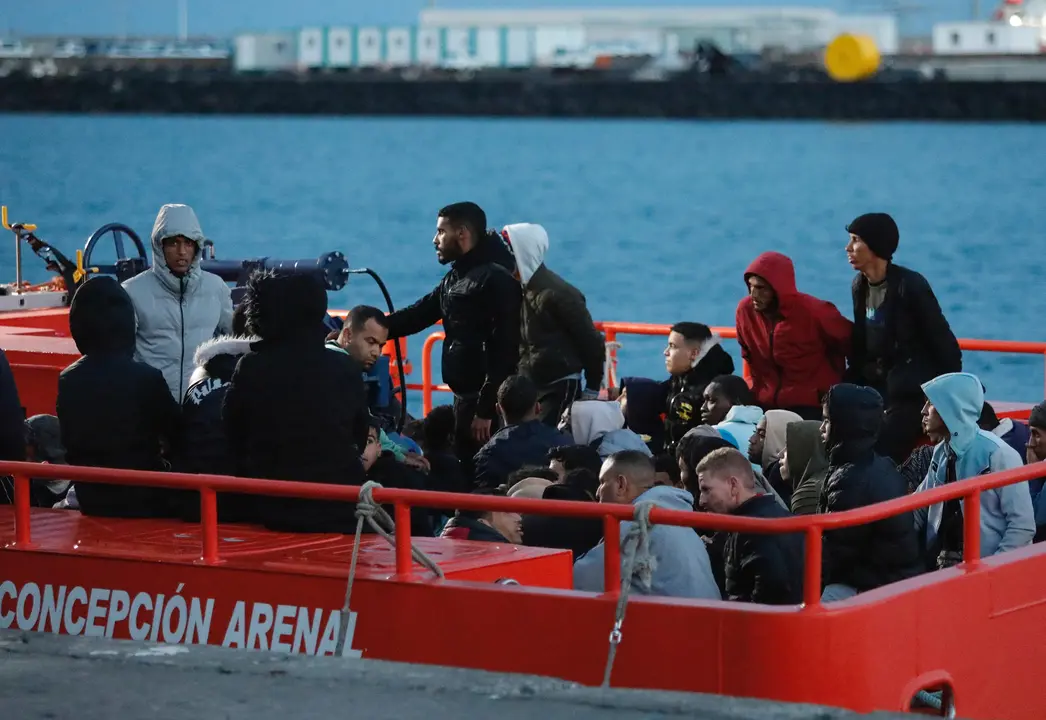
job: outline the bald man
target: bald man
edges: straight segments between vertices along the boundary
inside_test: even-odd
[[[724,595],[727,600],[778,605],[798,604],[802,601],[803,539],[799,534],[769,534],[726,532],[723,553],[725,582]],[[696,467],[700,507],[707,512],[748,517],[776,518],[789,517],[790,513],[777,502],[773,495],[765,494],[757,482],[750,461],[735,448],[720,448],[706,455]]]
[[[721,595],[713,576],[705,544],[692,528],[678,526],[652,525],[649,536],[650,550],[657,561],[650,588],[643,587],[638,578],[633,578],[632,592],[655,596],[679,597],[720,600]],[[615,453],[606,459],[601,468],[597,497],[601,503],[627,504],[652,503],[659,508],[692,511],[694,498],[687,490],[658,484],[653,461],[644,453],[632,450]],[[604,546],[602,542],[576,561],[574,568],[574,589],[592,592],[604,592]],[[634,523],[622,521],[620,531],[623,543]]]

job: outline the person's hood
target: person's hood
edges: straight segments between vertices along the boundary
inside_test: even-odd
[[[753,425],[757,425],[764,415],[763,409],[757,406],[733,405],[727,413],[723,421],[725,423],[731,422],[736,423]]]
[[[259,338],[251,337],[221,336],[206,341],[199,346],[194,354],[194,364],[196,368],[193,374],[191,384],[195,382],[198,374],[219,378],[224,381],[229,381],[240,357],[250,352],[252,343],[257,342]]]
[[[289,342],[315,343],[322,348],[327,332],[324,321],[327,311],[327,293],[322,283],[312,276],[283,274],[270,271],[254,275],[249,281],[243,300],[247,325],[261,340],[255,342],[254,347]]]
[[[453,267],[458,273],[463,273],[474,267],[489,263],[500,265],[511,273],[515,272],[516,266],[515,257],[502,236],[494,230],[485,233],[479,240],[473,249],[454,262]]]
[[[694,506],[694,498],[687,490],[665,485],[659,485],[650,488],[642,493],[633,501],[633,505],[643,502],[651,502],[658,507],[667,509],[692,511]]]
[[[664,389],[661,383],[651,379],[635,377],[624,377],[621,382],[622,389],[627,392],[627,401],[625,411],[626,426],[638,434],[654,437],[660,436],[664,430],[664,423],[662,415],[664,411]]]
[[[576,444],[587,445],[610,432],[624,428],[624,418],[618,402],[594,400],[575,401],[570,408],[570,423],[571,433]]]
[[[111,276],[97,275],[92,277],[76,290],[69,311],[69,322],[71,334],[78,350],[82,354],[103,353],[133,356],[135,348],[136,324],[135,310],[131,298],[117,280]]]
[[[604,434],[598,449],[599,456],[603,459],[615,453],[628,450],[640,452],[652,458],[653,454],[641,436],[629,429],[617,429]]]
[[[681,442],[677,450],[677,456],[682,458],[692,475],[698,465],[709,453],[722,448],[737,449],[731,442],[719,436],[692,434],[688,432],[684,437],[687,441]]]
[[[828,460],[820,433],[820,421],[805,421],[793,422],[786,427],[787,462],[792,483],[797,484],[801,478],[823,471],[828,467]]]
[[[844,453],[849,459],[872,451],[878,438],[883,421],[883,401],[878,392],[871,388],[845,383],[832,386],[826,397],[830,423],[829,434],[825,444],[827,452],[833,461],[841,461]],[[979,416],[981,406],[978,404],[975,418]]]
[[[519,497],[531,499],[541,499],[546,488],[552,485],[552,481],[544,478],[534,477],[529,477],[519,481],[512,486],[507,492],[507,497]]]
[[[548,249],[549,243],[547,232],[541,225],[525,223],[507,225],[502,232],[507,239],[515,259],[516,267],[519,273],[521,282],[525,287],[543,262]]]
[[[922,385],[923,392],[934,407],[944,423],[949,433],[948,443],[958,456],[962,455],[971,445],[979,430],[978,422],[984,401],[983,387],[978,377],[969,373],[946,373]]]
[[[174,290],[179,288],[179,279],[172,275],[166,263],[162,245],[165,239],[182,236],[194,242],[197,247],[197,251],[186,277],[192,279],[200,275],[200,265],[205,238],[199,221],[194,211],[190,206],[182,204],[167,204],[162,206],[155,220],[151,236],[153,259],[152,269],[166,286]]]
[[[791,411],[775,409],[765,412],[766,430],[761,461],[761,465],[765,470],[773,462],[779,458],[785,447],[786,439],[786,430],[789,424],[801,421],[802,417]]]
[[[27,437],[27,444],[32,444],[35,449],[36,460],[53,464],[66,464],[66,451],[62,441],[60,424],[59,420],[55,415],[39,414],[28,418],[25,422]]]
[[[781,253],[772,251],[762,253],[749,265],[744,274],[746,284],[750,276],[756,275],[765,280],[773,289],[777,296],[779,304],[785,303],[789,297],[794,296],[797,292],[794,267],[792,260],[787,256]]]
[[[691,365],[691,369],[696,369],[699,363],[704,360],[713,349],[721,345],[722,339],[718,333],[712,333],[708,339],[702,342],[700,349],[697,355]]]

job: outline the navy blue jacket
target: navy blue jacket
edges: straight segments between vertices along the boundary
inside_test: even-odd
[[[576,444],[571,437],[535,419],[506,427],[495,433],[474,457],[475,471],[475,480],[478,487],[496,487],[506,482],[509,474],[525,466],[532,465],[547,465],[547,452],[554,447]]]

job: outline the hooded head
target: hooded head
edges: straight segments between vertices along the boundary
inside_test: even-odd
[[[515,258],[516,266],[522,285],[526,286],[537,270],[543,264],[549,243],[547,232],[541,225],[526,223],[507,225],[502,232],[502,236],[508,244]]]
[[[166,285],[173,288],[180,287],[179,278],[191,279],[198,276],[202,250],[205,239],[198,219],[194,211],[190,206],[182,204],[167,204],[162,206],[156,218],[151,235],[153,258],[152,268]]]
[[[618,402],[593,400],[573,402],[569,410],[569,430],[575,442],[580,445],[587,445],[606,434],[624,427],[624,417]]]
[[[641,435],[647,435],[653,440],[662,436],[664,432],[664,423],[662,415],[664,411],[664,389],[660,382],[646,378],[626,377],[621,380],[622,394],[619,400],[628,428]]]
[[[982,410],[984,399],[983,387],[978,377],[969,373],[947,373],[921,385],[928,402],[924,409],[924,417],[935,411],[947,430],[948,443],[957,456],[961,456],[971,445],[979,430],[978,422]]]
[[[120,283],[110,276],[96,275],[87,280],[74,294],[69,313],[70,330],[80,354],[104,353],[133,356],[135,348],[136,318],[132,301]]]
[[[696,468],[705,457],[712,452],[721,448],[735,448],[732,444],[721,437],[688,433],[680,441],[676,448],[676,456],[683,484],[694,497],[698,497],[698,484]]]
[[[320,348],[328,332],[324,321],[327,310],[327,295],[323,285],[314,276],[281,274],[274,271],[260,271],[254,273],[249,280],[243,300],[248,332],[259,337],[266,343],[279,343],[290,341],[310,342],[314,340]]]
[[[764,252],[751,263],[745,272],[744,277],[754,309],[759,313],[774,312],[783,309],[797,292],[795,277],[794,266],[789,256],[776,252]]]
[[[786,428],[786,461],[788,476],[795,485],[805,477],[821,472],[828,467],[828,460],[820,430],[821,423],[814,420],[789,423]]]
[[[792,423],[800,422],[802,418],[796,413],[786,410],[775,409],[765,412],[764,420],[759,423],[764,424],[763,439],[763,446],[759,463],[764,470],[780,457],[785,448],[787,428]]]
[[[883,399],[874,389],[842,382],[832,387],[826,395],[825,404],[828,418],[820,425],[826,451],[834,462],[841,462],[845,459],[854,459],[865,454],[871,454],[877,441],[883,420]]]
[[[847,232],[854,236],[870,250],[877,257],[887,261],[891,260],[899,245],[899,231],[895,221],[888,213],[868,213],[855,218],[846,228]],[[854,258],[852,254],[850,263],[854,264]],[[851,243],[855,242],[852,236]]]

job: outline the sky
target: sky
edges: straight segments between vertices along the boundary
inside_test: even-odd
[[[429,0],[185,0],[188,10],[190,35],[232,36],[237,33],[292,28],[309,25],[414,24],[420,9],[429,4]],[[172,35],[177,33],[179,0],[0,0],[0,34],[35,35],[69,34],[80,35]],[[827,7],[853,14],[877,12],[899,5],[918,9],[902,17],[901,29],[924,30],[934,21],[970,18],[975,0],[790,0],[432,0],[441,8],[532,8],[573,6],[584,7],[703,6],[808,6]],[[989,13],[996,3],[991,0],[982,0],[980,4],[982,15]]]

